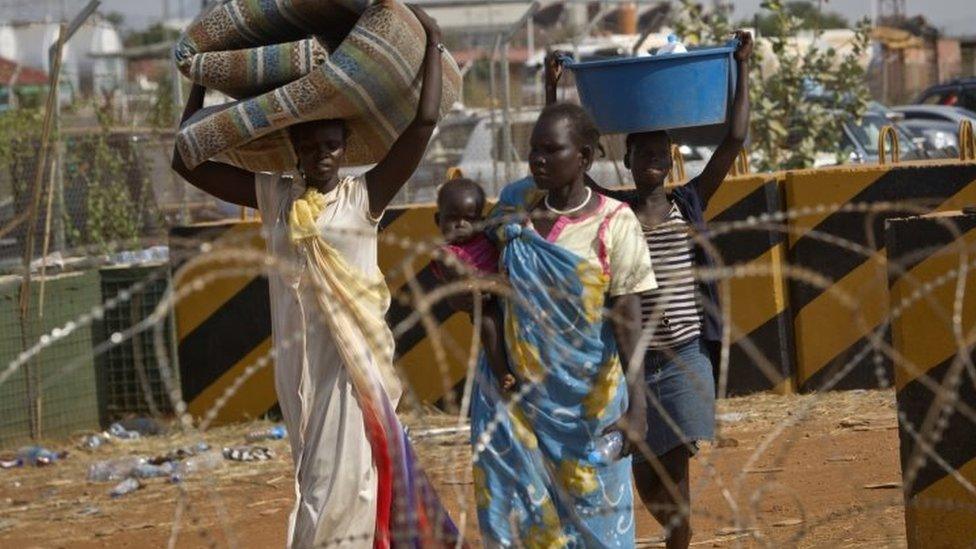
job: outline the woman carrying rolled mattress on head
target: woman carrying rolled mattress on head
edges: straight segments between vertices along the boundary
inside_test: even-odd
[[[402,390],[393,368],[393,336],[384,320],[390,297],[377,263],[377,225],[383,212],[420,163],[437,121],[442,92],[440,29],[421,9],[412,8],[427,34],[421,91],[416,116],[393,144],[387,155],[363,176],[340,178],[339,171],[349,132],[342,120],[311,121],[288,128],[299,162],[296,174],[258,174],[210,160],[190,170],[176,149],[172,167],[190,183],[221,200],[259,209],[273,265],[269,270],[273,332],[276,350],[275,381],[277,396],[288,430],[296,472],[296,505],[291,514],[288,531],[288,547],[369,547],[455,545],[458,534],[417,466],[395,411]],[[202,107],[206,89],[197,84],[192,90],[184,114],[184,122]]]

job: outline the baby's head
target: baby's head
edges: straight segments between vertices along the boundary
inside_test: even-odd
[[[479,184],[469,179],[459,178],[450,180],[440,186],[437,197],[437,213],[435,213],[435,221],[446,240],[453,244],[459,244],[467,242],[475,237],[480,227],[475,226],[485,219],[483,213],[486,201],[486,194]]]

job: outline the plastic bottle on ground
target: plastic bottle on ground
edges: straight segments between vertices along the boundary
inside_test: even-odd
[[[587,459],[592,465],[607,465],[619,458],[623,447],[624,436],[622,432],[615,430],[599,438],[594,445],[594,450],[589,453]]]
[[[101,433],[87,435],[82,439],[81,447],[88,450],[93,450],[102,446],[110,442],[110,438],[106,435]]]
[[[130,473],[132,477],[141,479],[165,477],[169,477],[174,473],[176,468],[172,462],[167,462],[160,465],[155,465],[148,463],[140,464],[133,468]]]
[[[122,480],[131,475],[134,469],[149,462],[146,457],[130,457],[100,461],[91,465],[88,472],[88,480],[94,482],[101,482]]]
[[[165,426],[155,419],[150,417],[133,417],[120,420],[118,423],[124,430],[131,432],[135,432],[142,436],[155,436],[165,434],[166,431]]]
[[[687,53],[687,49],[681,42],[678,36],[674,34],[670,34],[667,38],[667,43],[657,50],[657,55],[666,54],[683,53]]]
[[[143,487],[138,479],[134,478],[127,478],[114,487],[110,492],[111,497],[115,498],[123,496],[136,491]]]
[[[185,476],[207,471],[218,469],[224,465],[224,458],[221,451],[217,450],[213,450],[194,456],[188,458],[176,466],[171,478],[175,482],[181,481]]]
[[[108,433],[117,438],[124,440],[133,440],[141,438],[140,432],[128,430],[119,423],[113,423],[109,428]]]
[[[267,429],[248,433],[245,438],[249,442],[256,442],[264,440],[279,440],[284,439],[287,435],[287,431],[284,426],[277,425]]]
[[[18,452],[17,457],[21,464],[28,466],[44,466],[49,465],[55,462],[66,454],[55,452],[39,446],[22,447]]]

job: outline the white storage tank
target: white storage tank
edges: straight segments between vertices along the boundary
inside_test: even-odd
[[[16,35],[12,27],[8,25],[0,25],[0,57],[2,57],[9,60],[16,61],[18,57],[18,45]]]
[[[64,47],[62,58],[62,86],[69,89],[73,94],[85,96],[100,95],[102,91],[123,87],[125,82],[125,63],[119,58],[92,57],[91,55],[119,53],[123,48],[121,37],[113,25],[95,16],[80,28]],[[27,22],[8,25],[0,28],[9,30],[7,37],[0,29],[0,54],[23,65],[43,69],[46,73],[50,71],[48,51],[58,38],[59,22]],[[8,39],[12,45],[5,44]]]

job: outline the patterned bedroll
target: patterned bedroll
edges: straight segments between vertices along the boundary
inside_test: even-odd
[[[222,92],[238,100],[268,92],[305,76],[328,59],[328,49],[316,38],[307,38],[297,41],[237,50],[196,53],[180,66],[181,71],[192,81]]]
[[[253,171],[285,171],[294,169],[298,161],[287,135],[287,127],[300,122],[325,119],[345,119],[351,131],[347,146],[346,165],[372,164],[382,158],[416,112],[426,40],[425,32],[410,10],[395,0],[230,0],[194,22],[178,43],[175,54],[177,64],[187,78],[240,100],[202,110],[184,124],[177,136],[177,145],[185,163],[192,168],[211,158]],[[461,74],[451,56],[444,54],[442,112],[446,112],[459,96]],[[330,54],[325,44],[339,44]]]

